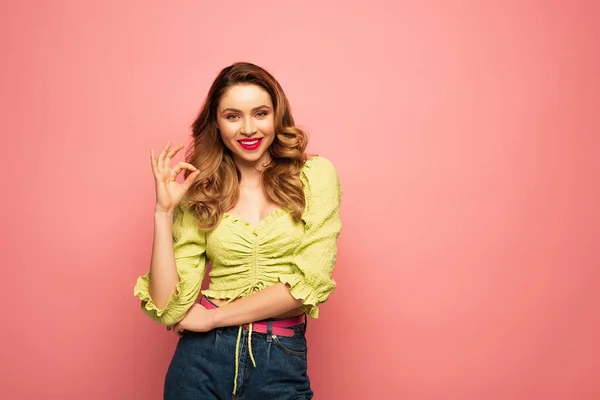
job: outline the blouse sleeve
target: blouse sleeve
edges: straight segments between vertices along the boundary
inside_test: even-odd
[[[166,325],[173,325],[181,320],[197,299],[205,272],[207,263],[205,254],[206,246],[206,233],[199,230],[194,218],[194,213],[190,209],[177,207],[173,215],[173,244],[175,261],[179,279],[175,292],[170,297],[168,302],[164,308],[158,308],[150,296],[149,289],[149,272],[138,278],[134,291],[134,295],[141,299],[141,307],[143,312],[156,322]]]
[[[332,273],[336,262],[337,246],[337,240],[342,228],[340,214],[341,187],[337,171],[331,162],[321,157],[316,157],[306,162],[301,176],[304,186],[306,205],[302,219],[304,223],[304,236],[293,257],[293,273],[279,277],[281,281],[289,285],[291,295],[302,302],[306,313],[313,318],[318,318],[318,305],[326,301],[336,286]]]

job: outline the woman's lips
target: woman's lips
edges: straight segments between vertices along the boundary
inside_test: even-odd
[[[248,139],[238,140],[238,143],[240,143],[241,147],[245,149],[246,150],[253,150],[259,147],[263,139],[264,138],[260,138],[256,139]]]

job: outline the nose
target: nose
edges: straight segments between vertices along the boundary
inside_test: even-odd
[[[247,136],[252,136],[255,132],[256,134],[256,128],[253,126],[252,125],[251,120],[246,119],[243,124],[241,129],[240,133]]]

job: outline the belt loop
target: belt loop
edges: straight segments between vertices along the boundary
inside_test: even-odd
[[[272,342],[272,321],[270,320],[269,320],[265,322],[267,322],[267,342]]]

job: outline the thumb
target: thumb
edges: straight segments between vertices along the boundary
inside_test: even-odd
[[[187,191],[201,171],[197,170],[188,175],[188,177],[184,180],[183,185]]]

